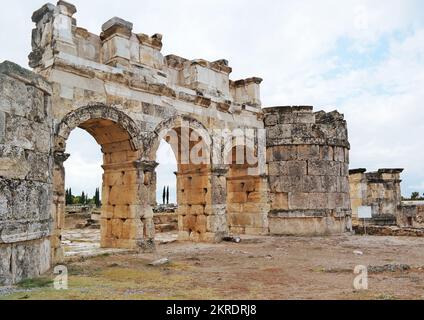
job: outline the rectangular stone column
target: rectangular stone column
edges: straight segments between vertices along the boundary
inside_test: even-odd
[[[228,169],[222,168],[214,168],[212,169],[208,166],[202,166],[201,168],[185,170],[177,174],[178,179],[178,202],[179,206],[178,210],[179,220],[179,239],[183,241],[189,240],[199,242],[203,241],[210,242],[216,242],[221,240],[223,236],[228,235],[228,227],[226,217],[226,179],[225,175]]]
[[[137,240],[139,235],[143,234],[143,225],[140,219],[140,214],[142,210],[141,189],[143,178],[140,174],[139,170],[133,160],[126,163],[111,164],[103,166],[104,170],[103,183],[103,203],[101,221],[101,246],[105,248],[120,248],[133,249],[137,248]]]

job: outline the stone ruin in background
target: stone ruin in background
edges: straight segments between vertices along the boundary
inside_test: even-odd
[[[156,153],[161,139],[173,140],[167,134],[174,133],[173,146],[178,164],[177,185],[179,240],[218,241],[229,234],[266,235],[319,235],[340,234],[351,230],[351,207],[349,191],[349,146],[346,122],[338,112],[313,112],[313,107],[284,107],[262,108],[260,97],[261,79],[255,77],[234,81],[229,78],[232,70],[227,61],[190,60],[173,55],[162,56],[162,36],[158,34],[151,36],[134,32],[132,23],[116,18],[107,21],[98,35],[78,26],[75,16],[76,7],[60,0],[57,5],[47,4],[33,14],[32,51],[29,57],[30,72],[8,61],[0,64],[0,284],[11,284],[25,278],[38,276],[63,259],[61,236],[64,225],[65,203],[65,180],[66,142],[72,130],[78,127],[90,133],[101,146],[104,155],[101,227],[101,243],[102,247],[152,250],[155,231],[152,208],[156,203]],[[222,145],[216,132],[253,131],[245,142],[233,136]],[[241,152],[245,157],[249,152],[259,159],[257,163],[229,161],[215,162]],[[183,160],[185,154],[193,151],[208,160],[204,163]],[[203,144],[200,152],[194,149],[199,145],[192,141],[185,143],[184,135],[198,134],[198,142]]]
[[[424,228],[424,202],[420,201],[402,201],[401,184],[402,181],[400,176],[404,169],[381,169],[375,172],[369,172],[365,169],[355,169],[350,171],[350,190],[352,213],[352,221],[355,226],[361,226],[364,222],[358,215],[360,208],[366,207],[370,208],[372,217],[365,222],[372,226],[387,226],[396,228],[378,228],[374,229],[380,234],[395,235],[418,235],[423,236],[422,230],[398,230],[398,228],[411,228],[420,229]]]

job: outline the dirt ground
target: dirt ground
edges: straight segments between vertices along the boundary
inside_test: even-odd
[[[96,257],[86,257],[70,256],[67,265],[69,276],[68,290],[62,291],[54,290],[51,280],[56,276],[50,275],[36,281],[27,281],[13,288],[0,288],[0,299],[218,299],[229,299],[233,300],[250,299],[424,299],[424,238],[358,236],[344,235],[331,237],[309,238],[287,237],[245,237],[241,243],[199,244],[176,242],[158,245],[156,254],[139,254],[127,252],[102,253]],[[354,269],[358,265],[369,266],[369,290],[357,291],[353,289]],[[149,262],[168,257],[171,263],[159,266],[150,266]],[[396,265],[404,265],[403,270]]]

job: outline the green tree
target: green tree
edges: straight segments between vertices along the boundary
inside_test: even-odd
[[[94,202],[97,208],[100,208],[101,206],[100,197],[100,193],[99,188],[97,188],[95,194],[94,198]]]
[[[83,190],[81,197],[80,196],[80,201],[79,203],[83,205],[86,204],[86,196],[84,191]]]
[[[413,192],[411,196],[411,199],[414,200],[418,200],[420,196],[419,192]]]
[[[66,190],[65,195],[66,205],[72,205],[74,200],[74,197],[73,197],[71,188],[67,189]]]
[[[169,187],[168,185],[166,193],[166,200],[168,206],[169,204],[170,192]]]
[[[166,203],[165,200],[166,202],[166,188],[164,185],[163,192],[163,205],[167,204]]]

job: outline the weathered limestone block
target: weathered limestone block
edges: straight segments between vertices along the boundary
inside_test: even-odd
[[[103,62],[108,65],[115,66],[127,66],[131,58],[130,43],[130,39],[132,32],[133,24],[120,18],[114,17],[103,24],[102,29],[101,39],[103,39],[103,45],[102,49],[103,55]]]
[[[256,78],[251,78],[243,80],[233,81],[230,82],[230,88],[232,96],[235,102],[239,104],[246,104],[252,107],[261,107],[260,92],[260,85],[263,80],[255,77]]]
[[[18,282],[24,279],[29,278],[38,277],[50,269],[50,259],[51,255],[50,248],[50,241],[46,239],[32,241],[22,242],[14,244],[0,244],[0,285],[10,285]]]
[[[268,180],[270,193],[271,207],[269,224],[271,232],[275,234],[295,234],[298,227],[298,234],[315,234],[338,233],[350,230],[350,205],[348,175],[348,155],[349,144],[347,140],[347,129],[343,116],[336,112],[326,114],[322,112],[313,113],[313,107],[281,107],[265,109],[265,118],[264,122],[267,130],[267,150]],[[308,217],[315,211],[321,214],[309,222]],[[342,218],[337,221],[333,216],[342,211]],[[291,221],[283,222],[284,218]],[[305,222],[303,226],[299,226],[303,221]]]
[[[51,108],[49,95],[51,91],[50,85],[41,77],[10,62],[0,64],[0,240],[0,285],[7,285],[15,283],[25,278],[39,276],[50,268],[51,255],[50,246],[50,238],[52,230],[51,206],[52,198],[52,172],[53,162],[51,154],[52,142],[52,122],[50,118]]]

